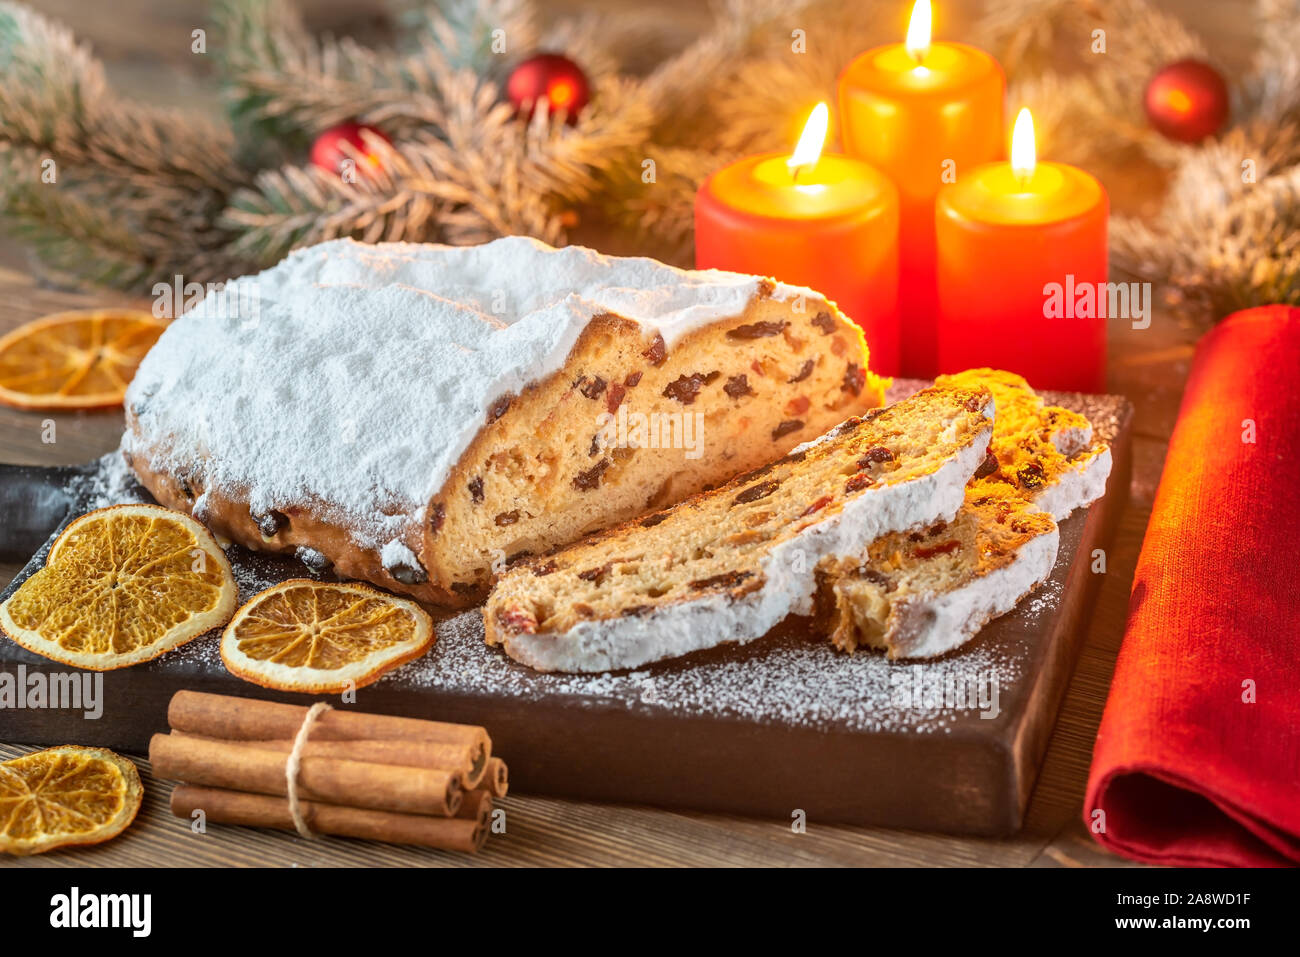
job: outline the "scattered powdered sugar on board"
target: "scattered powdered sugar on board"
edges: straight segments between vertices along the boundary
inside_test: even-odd
[[[776,723],[811,729],[932,733],[945,731],[953,724],[958,708],[979,699],[940,698],[948,689],[997,688],[999,698],[1021,676],[1023,655],[977,643],[960,654],[925,663],[899,664],[873,653],[841,654],[824,640],[796,633],[803,625],[794,623],[781,633],[748,644],[632,672],[591,674],[537,673],[485,645],[481,612],[473,609],[438,622],[435,646],[426,656],[384,679],[457,694],[498,696],[523,700],[568,699],[666,715],[731,718],[754,723]]]
[[[120,451],[114,451],[101,457],[90,472],[74,477],[69,484],[69,490],[78,502],[84,502],[83,512],[120,504],[152,503],[153,499],[138,482]]]
[[[1059,606],[1064,594],[1064,581],[1056,578],[1050,578],[1027,598],[1022,600],[1016,611],[1028,625],[1032,626],[1047,613],[1055,610]]]

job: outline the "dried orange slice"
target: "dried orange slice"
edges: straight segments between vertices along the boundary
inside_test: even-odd
[[[237,611],[223,633],[220,655],[231,673],[263,687],[310,693],[337,693],[371,683],[390,670],[425,653],[433,641],[431,617],[415,603],[358,583],[323,583],[305,579],[287,581],[258,594]]]
[[[109,750],[77,746],[61,746],[27,754],[0,764],[0,852],[23,856],[42,853],[57,847],[100,843],[116,836],[132,822],[141,806],[143,789],[135,764]]]
[[[121,405],[126,389],[139,364],[168,324],[141,310],[107,309],[59,313],[31,321],[0,337],[0,404],[35,410],[88,409]]]
[[[191,517],[153,505],[120,505],[90,512],[73,521],[54,542],[43,567],[22,584],[0,607],[0,631],[27,649],[56,661],[94,670],[110,670],[152,659],[228,621],[237,603],[237,590],[229,563],[211,534]]]

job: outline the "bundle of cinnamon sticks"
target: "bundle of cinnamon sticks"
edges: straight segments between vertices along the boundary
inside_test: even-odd
[[[210,822],[307,831],[468,852],[481,848],[490,828],[494,797],[505,796],[509,780],[505,763],[491,754],[491,739],[481,727],[350,711],[329,710],[314,716],[303,739],[299,740],[309,708],[237,697],[180,691],[170,701],[168,716],[171,733],[152,737],[149,756],[156,776],[179,781],[170,798],[173,814],[189,819],[199,809]],[[289,766],[297,742],[297,767]],[[289,798],[291,773],[297,794]]]

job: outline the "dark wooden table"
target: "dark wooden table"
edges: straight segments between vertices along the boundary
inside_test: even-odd
[[[151,778],[147,762],[137,755],[148,793],[138,820],[124,835],[102,846],[23,859],[0,859],[0,866],[339,865],[881,865],[1110,866],[1129,863],[1098,848],[1082,825],[1082,801],[1092,748],[1124,626],[1132,576],[1197,333],[1158,311],[1150,329],[1136,330],[1121,322],[1112,325],[1110,391],[1127,395],[1135,405],[1134,470],[1130,501],[1107,560],[1107,572],[1076,673],[1070,686],[1022,832],[1008,840],[977,839],[883,829],[826,825],[810,820],[805,834],[792,834],[790,823],[511,795],[504,801],[508,828],[475,857],[337,839],[307,842],[285,833],[215,826],[200,838],[166,810],[170,785]],[[115,448],[122,428],[121,411],[74,414],[26,413],[0,407],[0,461],[44,465],[81,463]],[[24,272],[0,268],[0,334],[28,319],[59,310],[132,302],[109,293],[88,295],[40,290]],[[0,586],[9,581],[19,566],[0,564]],[[47,419],[55,423],[55,442],[42,441]],[[0,758],[28,749],[0,744]]]

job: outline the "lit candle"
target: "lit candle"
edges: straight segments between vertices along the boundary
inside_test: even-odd
[[[943,182],[951,182],[966,169],[1002,156],[1004,73],[996,61],[984,52],[966,45],[945,42],[931,43],[930,0],[919,0],[913,8],[906,42],[878,47],[858,56],[845,70],[838,82],[845,152],[872,163],[893,179],[900,193],[900,309],[902,325],[902,365],[905,375],[931,377],[937,369],[935,328],[937,301],[934,258],[934,198]]]
[[[1010,161],[979,166],[939,192],[936,203],[937,272],[939,291],[939,362],[943,372],[988,365],[1019,373],[1037,388],[1099,392],[1105,387],[1108,197],[1098,180],[1081,170],[1064,164],[1037,162],[1030,111],[1022,109],[1015,124]]]
[[[871,369],[883,375],[897,374],[899,361],[898,288],[898,192],[886,176],[863,161],[836,154],[822,154],[829,113],[825,103],[813,110],[794,154],[768,154],[745,158],[716,172],[700,187],[695,204],[696,266],[759,274],[813,289],[835,301],[841,311],[863,329],[870,351]]]

